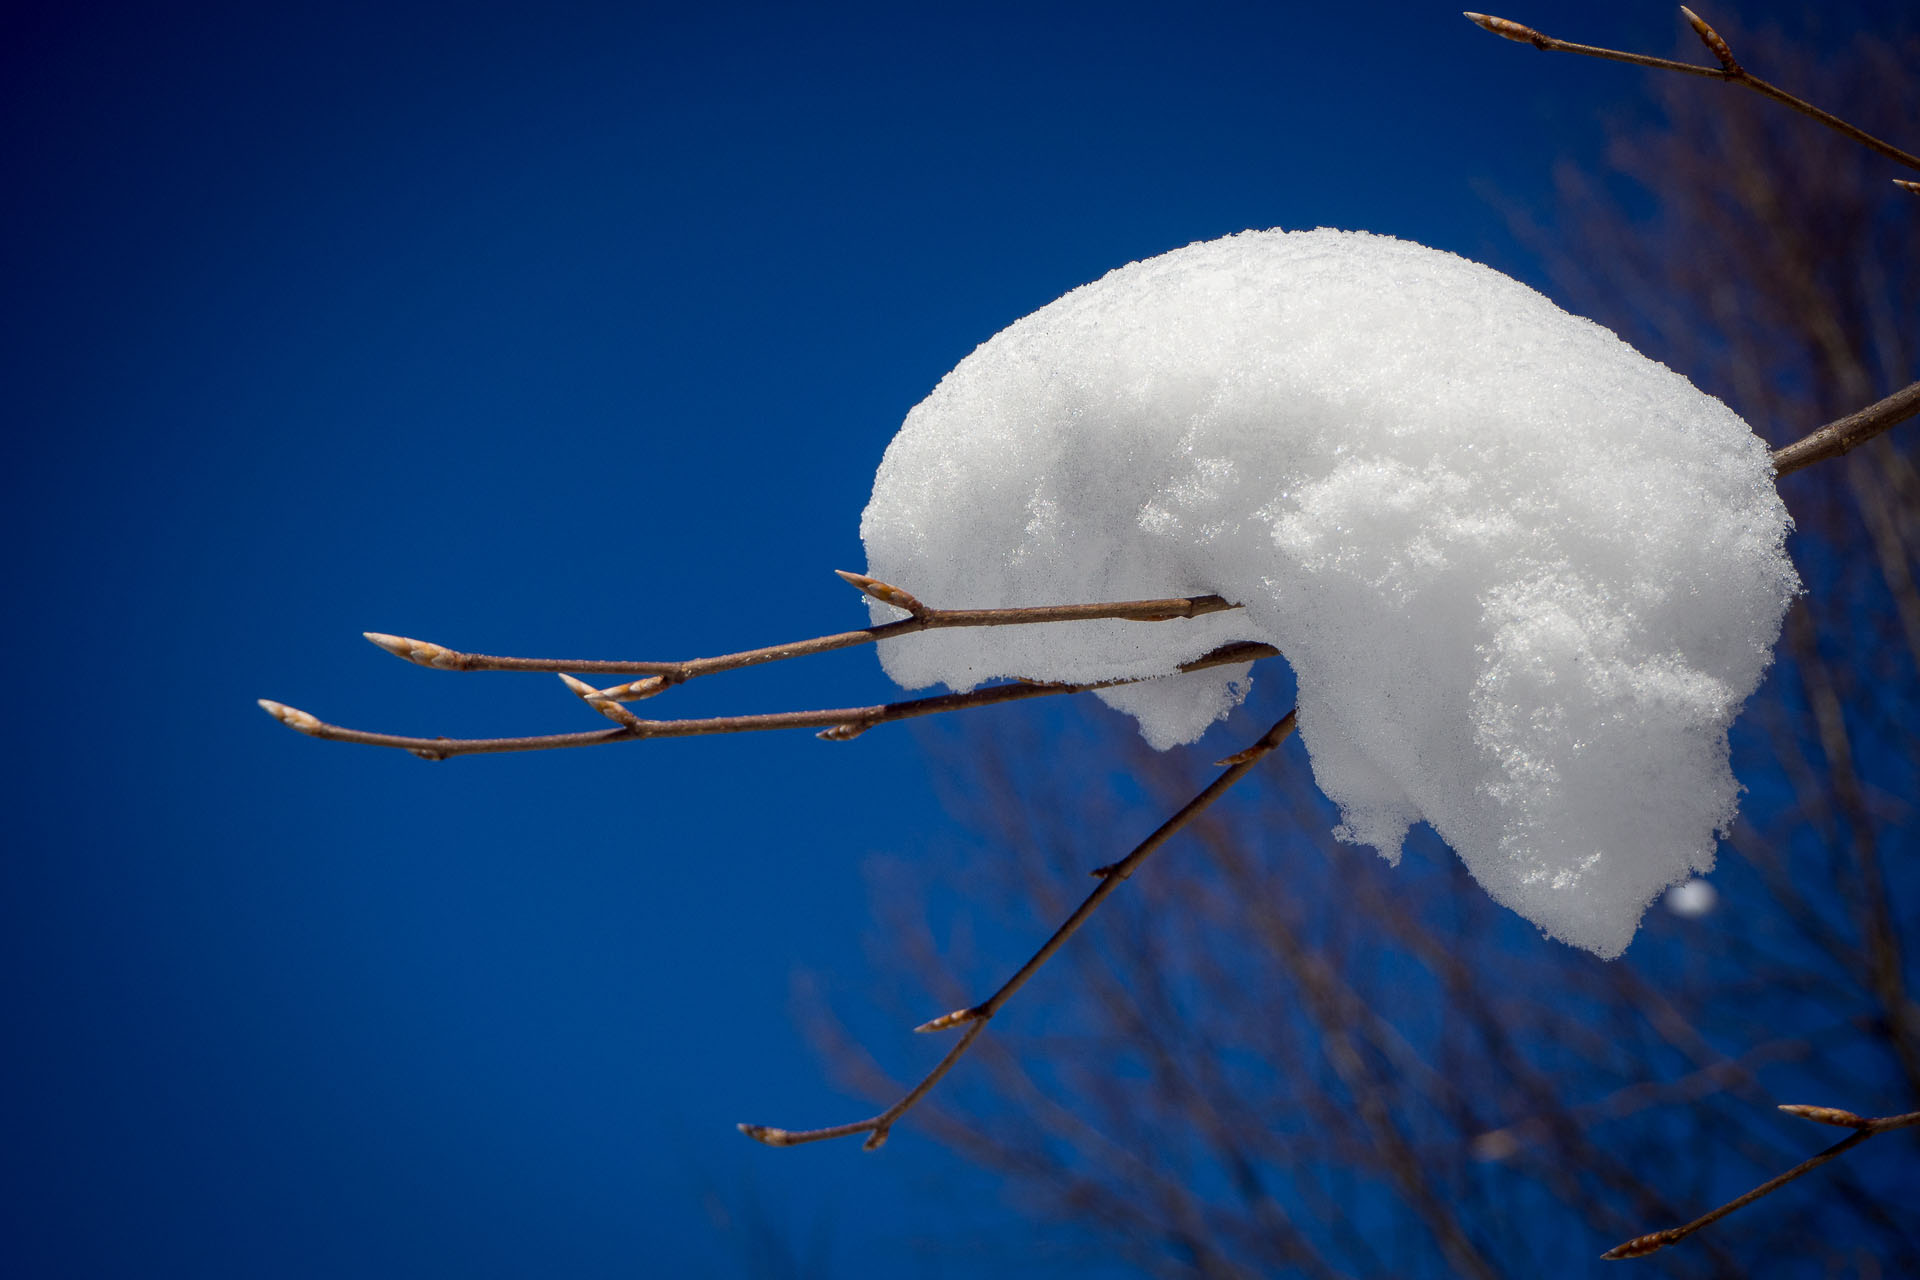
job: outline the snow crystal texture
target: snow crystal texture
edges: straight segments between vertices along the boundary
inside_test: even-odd
[[[1609,958],[1623,951],[1653,897],[1711,865],[1716,838],[1736,809],[1726,730],[1764,671],[1797,579],[1782,547],[1789,526],[1764,445],[1718,400],[1516,281],[1456,256],[1378,235],[1322,231],[1245,233],[1128,265],[1021,320],[970,354],[908,417],[884,456],[862,524],[870,573],[937,607],[999,607],[1220,593],[1244,609],[1169,623],[1104,622],[929,632],[881,645],[884,669],[903,686],[968,688],[997,677],[1082,681],[1160,674],[1229,640],[1265,640],[1284,652],[1299,681],[1299,727],[1318,785],[1343,811],[1337,835],[1396,859],[1410,823],[1429,821],[1494,897],[1556,937]],[[1170,677],[1101,694],[1160,748],[1193,740],[1246,695],[1245,666]]]

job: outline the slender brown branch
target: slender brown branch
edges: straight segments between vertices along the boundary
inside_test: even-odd
[[[915,608],[908,617],[890,623],[729,654],[679,661],[616,661],[509,657],[463,652],[429,642],[374,632],[365,633],[368,640],[398,657],[432,669],[463,671],[567,672],[582,675],[648,675],[674,684],[706,675],[857,646],[931,630],[1096,620],[1164,621],[1195,617],[1240,607],[1216,595],[1104,603],[989,609],[934,609],[921,605],[905,592],[872,579],[842,573],[868,594],[894,607],[905,607],[902,600],[912,600]]]
[[[595,746],[641,739],[683,737],[802,728],[815,728],[828,740],[846,740],[880,724],[917,717],[1031,699],[1119,687],[1157,676],[1077,684],[1020,682],[988,686],[970,691],[870,706],[690,719],[643,720],[619,708],[624,717],[616,727],[580,732],[501,738],[464,739],[408,736],[357,730],[323,721],[306,712],[266,699],[258,700],[263,709],[289,727],[316,738],[406,750],[423,758],[438,760],[465,755],[507,753]],[[1236,642],[1216,649],[1176,668],[1180,674],[1276,656],[1279,650],[1259,642]],[[618,704],[591,691],[582,699],[611,717]]]
[[[1468,11],[1464,16],[1494,34],[1547,51],[1561,51],[1705,77],[1740,85],[1808,116],[1864,146],[1902,165],[1920,170],[1920,159],[1746,71],[1734,58],[1725,41],[1706,23],[1684,6],[1681,10],[1695,31],[1722,65],[1716,69],[1674,60],[1574,43],[1550,37],[1518,22]]]
[[[1622,1260],[1645,1256],[1677,1242],[1830,1161],[1882,1132],[1920,1124],[1920,1112],[1876,1118],[1864,1117],[1836,1108],[1789,1105],[1779,1109],[1812,1121],[1854,1129],[1851,1135],[1796,1166],[1685,1225],[1646,1234],[1625,1242],[1600,1256],[1605,1260]]]
[[[1233,763],[1121,860],[1101,869],[1099,883],[1039,949],[984,1002],[940,1016],[914,1029],[919,1032],[933,1032],[967,1024],[967,1031],[922,1081],[891,1106],[869,1119],[813,1130],[797,1131],[747,1124],[738,1126],[744,1134],[770,1146],[789,1146],[866,1133],[865,1150],[875,1150],[885,1142],[893,1124],[923,1098],[960,1059],[996,1013],[1064,946],[1106,899],[1151,856],[1284,742],[1295,728],[1296,712],[1290,711],[1249,748],[1232,756]]]
[[[1784,475],[1821,461],[1840,456],[1920,413],[1920,381],[1916,381],[1882,400],[1816,429],[1800,439],[1777,450],[1772,454],[1776,475]]]

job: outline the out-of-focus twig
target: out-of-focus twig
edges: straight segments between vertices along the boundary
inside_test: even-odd
[[[1883,156],[1920,171],[1920,159],[1746,71],[1734,57],[1728,45],[1711,26],[1683,5],[1680,10],[1710,52],[1722,63],[1717,69],[1684,62],[1558,40],[1515,21],[1467,11],[1464,16],[1491,33],[1547,51],[1562,51],[1699,76],[1737,84],[1794,109]]]
[[[1250,747],[1233,755],[1223,772],[1121,860],[1097,870],[1100,882],[1024,965],[983,1002],[940,1016],[914,1029],[919,1032],[933,1032],[966,1025],[966,1032],[920,1083],[890,1107],[866,1120],[811,1130],[793,1131],[761,1125],[739,1125],[744,1134],[770,1146],[789,1146],[866,1133],[865,1150],[877,1150],[886,1140],[894,1123],[923,1098],[960,1059],[986,1027],[987,1023],[1037,971],[1045,965],[1113,892],[1157,850],[1229,790],[1293,732],[1297,714],[1290,710]]]
[[[1830,1161],[1882,1132],[1920,1124],[1920,1112],[1873,1118],[1864,1117],[1841,1109],[1815,1106],[1785,1105],[1779,1109],[1808,1120],[1855,1130],[1852,1135],[1737,1198],[1682,1226],[1649,1233],[1625,1242],[1600,1256],[1606,1260],[1623,1260],[1645,1256],[1677,1242]]]

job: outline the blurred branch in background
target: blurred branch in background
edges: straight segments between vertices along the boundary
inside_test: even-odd
[[[1920,1106],[1920,1010],[1913,998],[1920,888],[1913,834],[1920,710],[1920,484],[1910,443],[1895,432],[1781,482],[1799,526],[1792,551],[1810,590],[1791,614],[1775,668],[1734,731],[1735,771],[1751,788],[1715,875],[1717,907],[1701,891],[1656,908],[1625,959],[1611,964],[1549,942],[1484,897],[1438,840],[1415,841],[1399,869],[1326,835],[1336,820],[1293,747],[1288,762],[1194,822],[1190,845],[1123,896],[975,1054],[977,1065],[919,1113],[938,1140],[1006,1178],[1019,1202],[1154,1275],[1543,1275],[1746,1190],[1809,1157],[1806,1124],[1775,1107],[1809,1100],[1892,1117]],[[1911,194],[1887,181],[1884,161],[1765,101],[1666,75],[1650,83],[1664,119],[1618,133],[1608,174],[1562,171],[1560,215],[1519,229],[1545,261],[1559,303],[1598,320],[1726,400],[1776,445],[1913,381],[1920,281]],[[1109,716],[1087,709],[1070,725],[1013,714],[927,736],[943,756],[954,809],[980,837],[972,855],[928,851],[877,897],[893,961],[912,974],[894,996],[901,1017],[962,1002],[1013,940],[1047,928],[1084,886],[1087,833],[1136,826],[1193,791],[1195,762],[1153,753]],[[1645,1265],[1673,1274],[1920,1273],[1912,1137],[1894,1133]],[[1910,132],[1920,48],[1910,17],[1819,61],[1793,39],[1721,26],[1744,56],[1874,133]],[[899,1085],[815,1004],[822,1049],[854,1087],[881,1097]],[[1289,696],[1270,675],[1237,734]]]

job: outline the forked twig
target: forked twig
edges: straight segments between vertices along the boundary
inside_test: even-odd
[[[1772,1192],[1882,1132],[1920,1124],[1920,1112],[1874,1118],[1864,1117],[1838,1108],[1798,1105],[1782,1105],[1779,1110],[1816,1122],[1853,1129],[1851,1135],[1789,1170],[1685,1225],[1646,1234],[1625,1242],[1600,1256],[1605,1260],[1623,1260],[1645,1256],[1680,1241],[1733,1212]]]
[[[636,697],[702,676],[858,646],[929,630],[1017,625],[1049,622],[1103,620],[1164,621],[1201,616],[1240,607],[1217,595],[1092,604],[962,610],[927,607],[905,591],[865,576],[837,570],[839,575],[876,600],[909,611],[909,616],[890,623],[740,652],[681,661],[617,661],[507,657],[463,652],[429,642],[374,632],[364,633],[368,640],[396,656],[428,668],[458,671],[502,671],[653,676],[661,681]]]
[[[984,1031],[989,1021],[1038,970],[1044,966],[1101,905],[1144,861],[1234,785],[1288,737],[1295,727],[1296,712],[1290,711],[1251,746],[1223,760],[1224,771],[1121,860],[1094,871],[1101,881],[1023,966],[982,1003],[945,1014],[915,1028],[916,1032],[935,1032],[966,1024],[967,1030],[940,1061],[912,1090],[882,1112],[865,1120],[812,1130],[794,1131],[760,1125],[740,1124],[741,1132],[767,1145],[783,1147],[866,1133],[865,1150],[876,1150],[886,1142],[892,1126],[946,1075]]]
[[[1089,604],[966,610],[931,608],[904,590],[865,575],[835,571],[869,597],[909,613],[898,621],[786,644],[685,661],[613,661],[505,657],[459,651],[431,642],[376,632],[363,633],[375,645],[418,666],[454,671],[556,672],[572,692],[618,727],[596,731],[481,739],[409,736],[359,730],[326,722],[309,713],[269,699],[258,699],[260,707],[289,727],[315,738],[400,749],[433,761],[458,756],[586,747],[652,737],[680,737],[814,727],[825,740],[847,740],[890,721],[1033,698],[1111,688],[1156,676],[1075,684],[1025,681],[952,694],[863,707],[674,720],[645,720],[620,704],[645,699],[700,676],[863,645],[929,630],[1100,620],[1157,622],[1196,617],[1241,607],[1217,595]],[[1179,673],[1276,656],[1279,650],[1257,642],[1234,642],[1177,667]],[[602,689],[586,684],[569,673],[643,675],[642,679]]]
[[[1735,83],[1802,113],[1858,143],[1909,168],[1920,170],[1920,158],[1908,153],[1746,71],[1735,58],[1725,40],[1714,29],[1690,9],[1682,5],[1681,12],[1700,39],[1721,64],[1718,68],[1559,40],[1515,21],[1467,11],[1464,16],[1491,33],[1547,51],[1563,51]],[[1913,185],[1896,179],[1903,187]]]
[[[1163,677],[1149,676],[1078,684],[1019,682],[987,686],[964,693],[947,694],[871,706],[688,719],[643,720],[626,711],[616,700],[562,674],[589,705],[618,722],[618,727],[579,732],[500,738],[461,739],[407,736],[359,730],[331,724],[297,709],[264,698],[261,707],[290,727],[315,738],[406,750],[423,758],[438,760],[463,755],[507,753],[595,746],[627,741],[814,727],[826,740],[847,740],[881,724],[922,716],[1037,698],[1107,689]],[[1180,674],[1276,656],[1279,650],[1260,642],[1237,642],[1220,647],[1176,668]]]

